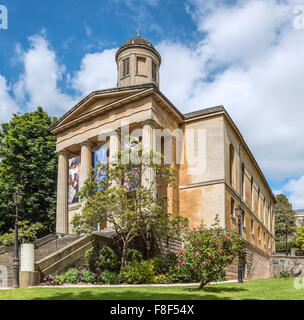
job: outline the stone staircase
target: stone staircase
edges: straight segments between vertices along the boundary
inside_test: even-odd
[[[36,262],[42,259],[63,248],[67,246],[78,239],[79,239],[79,236],[73,235],[67,235],[63,237],[57,237],[57,235],[49,235],[35,242],[35,262]],[[48,240],[46,241],[41,241],[43,240]]]
[[[68,246],[72,243],[79,239],[79,236],[73,235],[66,235],[62,237],[59,237],[55,234],[50,234],[40,239],[36,240],[34,244],[35,246],[35,263],[43,259]],[[14,281],[13,269],[13,265],[14,247],[0,247],[0,266],[4,266],[7,270],[8,280],[7,286],[12,288]],[[20,248],[19,250],[19,260],[21,257]],[[0,287],[2,286],[1,279],[0,281]]]
[[[35,261],[35,271],[39,271],[41,275],[41,279],[48,275],[56,275],[67,270],[68,268],[75,267],[84,263],[84,255],[86,251],[95,245],[100,244],[106,244],[110,246],[114,246],[113,242],[115,237],[115,233],[110,231],[103,231],[99,232],[93,232],[93,234],[74,239],[70,243],[38,261]]]

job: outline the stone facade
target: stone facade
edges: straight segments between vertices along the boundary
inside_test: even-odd
[[[171,133],[172,160],[170,165],[177,170],[177,185],[162,191],[167,193],[169,211],[189,218],[191,228],[202,223],[211,226],[217,214],[222,227],[232,231],[237,228],[237,208],[240,204],[242,211],[242,235],[247,243],[247,249],[251,260],[262,261],[269,259],[269,255],[274,251],[274,222],[273,209],[275,199],[265,178],[241,134],[223,106],[209,108],[186,114],[182,114],[158,89],[161,58],[156,50],[147,40],[137,37],[131,39],[118,50],[116,57],[118,65],[118,87],[93,92],[81,101],[54,124],[50,131],[57,137],[56,151],[59,155],[57,210],[56,232],[65,234],[72,233],[71,220],[75,213],[81,211],[81,204],[68,204],[67,199],[68,177],[68,159],[74,156],[80,156],[79,186],[83,185],[93,158],[92,151],[106,145],[109,149],[108,159],[112,159],[119,148],[118,140],[123,136],[126,123],[129,127],[129,133],[136,129],[142,129],[142,139],[144,148],[155,150],[159,136],[163,136],[159,150],[165,154],[167,150],[165,130]],[[140,67],[136,62],[137,57],[145,57],[146,67],[142,65],[143,61],[139,59]],[[144,77],[137,78],[139,70],[146,73]],[[149,172],[150,179],[154,179],[153,172]],[[129,57],[128,65],[122,62]],[[100,136],[108,136],[102,142]],[[181,133],[183,140],[178,139]],[[192,159],[188,153],[193,153]]]

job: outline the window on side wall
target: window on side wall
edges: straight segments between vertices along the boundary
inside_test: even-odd
[[[229,181],[232,186],[234,186],[234,173],[235,161],[234,148],[232,144],[230,144],[229,151]]]
[[[231,211],[231,216],[234,217],[235,206],[235,202],[233,198],[231,198],[231,209],[230,207]]]

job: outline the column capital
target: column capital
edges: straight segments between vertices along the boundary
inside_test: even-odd
[[[147,125],[154,129],[162,129],[162,127],[156,120],[149,118],[151,119],[143,120],[141,123],[141,124],[143,128],[146,124]]]
[[[81,148],[81,146],[85,146],[92,147],[96,145],[92,142],[92,141],[86,140],[84,141],[80,143],[79,144]]]
[[[70,155],[70,154],[67,150],[63,149],[59,151],[54,152],[59,156],[60,155],[64,157],[64,158],[68,160]]]

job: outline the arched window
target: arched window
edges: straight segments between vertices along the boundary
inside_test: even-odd
[[[234,186],[234,173],[235,161],[234,148],[232,144],[230,144],[229,151],[229,181],[232,186]]]

